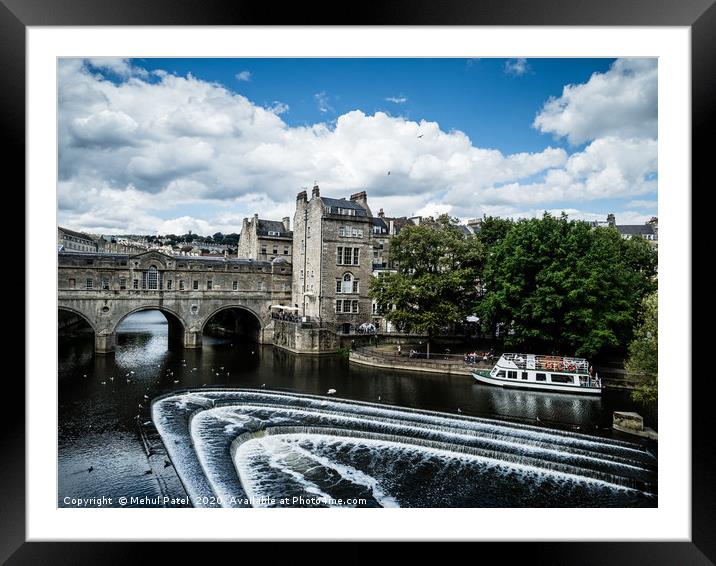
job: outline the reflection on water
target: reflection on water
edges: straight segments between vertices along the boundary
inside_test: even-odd
[[[352,365],[339,356],[299,356],[271,347],[204,337],[204,346],[201,350],[168,349],[167,325],[161,313],[149,311],[135,314],[125,320],[118,332],[116,355],[94,357],[92,336],[83,336],[59,342],[59,506],[63,505],[63,497],[138,496],[157,496],[181,489],[170,468],[164,470],[161,460],[155,467],[137,430],[137,416],[142,423],[150,420],[148,399],[181,389],[222,386],[267,389],[322,395],[332,388],[337,390],[336,397],[467,415],[493,417],[601,435],[610,435],[612,410],[635,410],[644,415],[646,425],[656,429],[655,413],[634,405],[624,392],[607,391],[602,397],[582,396],[503,389],[479,384],[467,376],[450,376],[392,371]]]

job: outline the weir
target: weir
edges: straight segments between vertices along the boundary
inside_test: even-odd
[[[651,506],[656,504],[657,463],[652,454],[637,444],[557,430],[472,417],[460,417],[439,413],[327,398],[251,390],[203,390],[175,394],[155,400],[151,408],[155,424],[194,503],[199,506],[218,496],[218,505],[232,506],[230,499],[265,498],[320,492],[335,495],[362,494],[367,505],[429,506],[436,493],[455,491],[453,500],[461,506],[487,506],[498,493],[505,506],[574,506],[574,497],[580,498],[579,504],[606,506],[638,505]],[[442,469],[460,468],[460,473],[445,485],[440,484]],[[489,496],[475,492],[475,485],[490,481]],[[426,474],[421,491],[410,488],[422,474]]]

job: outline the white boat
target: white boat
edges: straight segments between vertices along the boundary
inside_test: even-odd
[[[528,354],[506,353],[501,356],[492,370],[472,370],[472,375],[477,382],[505,387],[587,394],[601,394],[602,390],[601,380],[597,375],[590,372],[591,367],[587,359],[556,356],[547,356]]]

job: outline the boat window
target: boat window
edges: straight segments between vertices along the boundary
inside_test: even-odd
[[[505,376],[505,371],[503,370],[499,370],[497,374],[497,377],[501,377],[504,378]]]
[[[508,371],[507,373],[507,377],[510,379],[517,379],[517,371]]]
[[[536,381],[546,381],[546,374],[544,373],[536,373]]]
[[[556,383],[573,383],[573,378],[572,376],[556,374],[551,374],[551,382]]]
[[[523,371],[521,376],[522,380],[527,380],[528,378],[528,373]]]

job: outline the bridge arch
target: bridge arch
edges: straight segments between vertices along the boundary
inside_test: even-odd
[[[229,304],[220,306],[207,315],[202,322],[201,329],[202,334],[209,330],[212,322],[217,322],[223,325],[224,329],[230,333],[246,337],[255,342],[263,342],[263,334],[265,326],[260,315],[253,309],[245,305]]]
[[[116,335],[117,330],[124,321],[131,316],[140,312],[153,311],[159,311],[166,318],[168,325],[168,339],[170,348],[183,346],[185,341],[185,335],[188,326],[182,316],[177,312],[162,305],[143,305],[125,313],[117,319],[111,331],[112,335]]]
[[[79,317],[92,329],[93,333],[97,332],[96,326],[92,320],[90,316],[80,310],[65,306],[58,305],[58,311],[64,311],[75,315]],[[58,324],[59,322],[59,316],[58,318]]]

